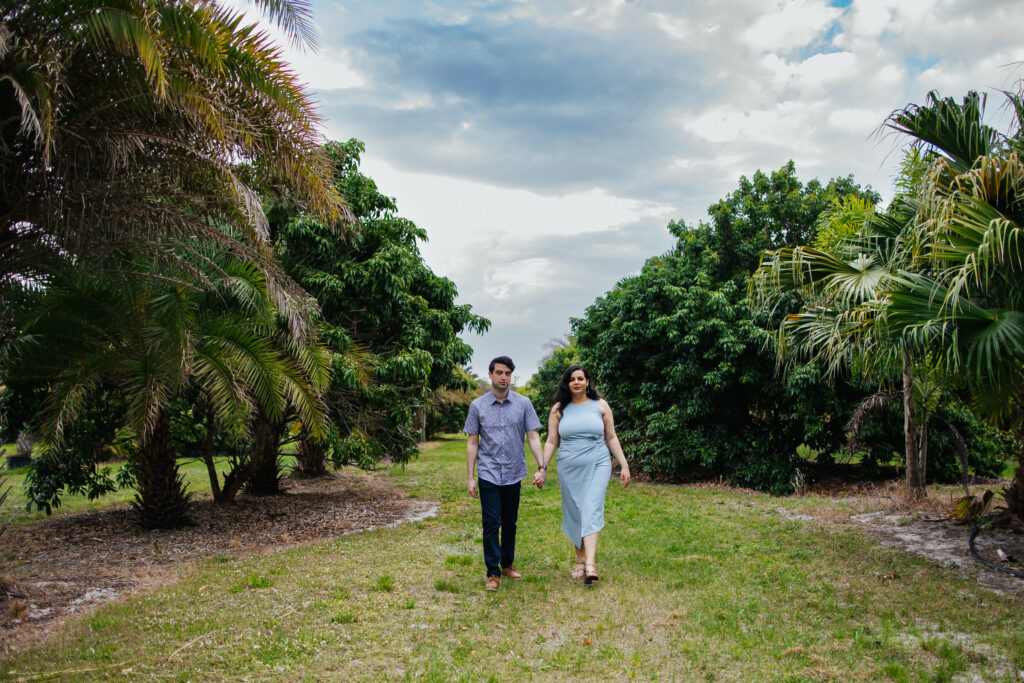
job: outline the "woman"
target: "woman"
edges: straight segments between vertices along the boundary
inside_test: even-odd
[[[595,564],[598,533],[604,525],[604,501],[611,473],[610,453],[621,467],[620,478],[624,486],[630,483],[630,471],[614,429],[612,412],[608,404],[597,392],[584,369],[577,364],[565,370],[554,397],[554,403],[549,416],[549,428],[541,467],[534,481],[541,488],[546,478],[546,468],[558,449],[558,471],[562,500],[562,529],[575,548],[576,562],[571,574],[572,578],[583,578],[587,585],[599,579]]]

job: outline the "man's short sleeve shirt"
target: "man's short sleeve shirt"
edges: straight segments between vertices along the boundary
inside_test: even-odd
[[[527,432],[541,429],[541,424],[529,399],[510,390],[506,398],[500,402],[491,390],[474,400],[470,405],[464,429],[467,434],[476,434],[480,435],[477,472],[480,478],[491,483],[503,486],[517,483],[527,476],[524,439]]]

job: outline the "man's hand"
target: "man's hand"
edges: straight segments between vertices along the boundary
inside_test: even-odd
[[[546,470],[538,469],[535,473],[533,483],[538,489],[542,489],[543,486],[546,480]]]
[[[478,494],[477,483],[474,477],[468,477],[467,480],[467,489],[470,496],[475,499],[478,498]]]

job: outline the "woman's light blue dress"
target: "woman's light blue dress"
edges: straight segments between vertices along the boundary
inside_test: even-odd
[[[559,443],[557,458],[557,468],[562,500],[562,530],[576,548],[581,547],[582,537],[600,531],[604,525],[604,506],[606,493],[611,474],[610,453],[605,442],[604,425],[598,400],[591,400],[584,404],[569,404],[563,408],[558,427]]]

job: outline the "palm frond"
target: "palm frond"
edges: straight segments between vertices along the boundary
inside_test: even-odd
[[[953,98],[941,98],[935,90],[928,94],[924,105],[911,104],[904,108],[893,112],[888,118],[885,125],[894,131],[912,137],[930,151],[948,157],[957,172],[964,172],[970,169],[979,157],[988,155],[997,150],[1004,142],[1003,136],[996,130],[983,122],[986,97],[974,91],[965,96],[962,104],[958,104]]]
[[[107,44],[122,52],[134,52],[140,60],[145,70],[147,78],[152,85],[158,97],[162,97],[166,92],[166,77],[162,53],[150,29],[138,17],[115,8],[103,7],[89,13],[86,19],[88,28],[98,42]]]
[[[270,19],[275,21],[278,25],[295,44],[300,46],[304,45],[314,50],[317,48],[317,33],[311,17],[312,12],[310,3],[305,0],[250,0],[256,5],[266,12]]]

